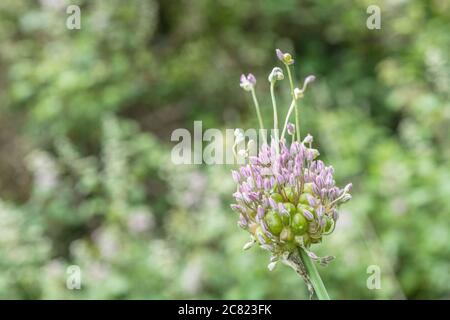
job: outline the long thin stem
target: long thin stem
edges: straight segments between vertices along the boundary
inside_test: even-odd
[[[284,137],[288,122],[290,116],[295,106],[295,99],[292,100],[294,101],[292,101],[287,114],[284,125],[281,136],[281,139],[285,138]]]
[[[274,90],[275,81],[273,82],[271,82],[270,89],[271,96],[272,100],[273,111],[274,115],[274,132],[276,145],[277,151],[278,153],[279,143],[278,145],[279,139],[279,135],[278,118],[277,105]]]
[[[299,113],[298,109],[297,102],[295,98],[294,87],[293,81],[290,69],[288,65],[286,65],[286,67],[288,75],[289,82],[290,84],[291,94],[295,104],[295,123],[297,135],[297,140],[301,142],[300,129]]]
[[[267,141],[266,138],[264,131],[264,126],[262,118],[260,111],[259,105],[254,88],[252,86],[251,92],[257,115],[260,127],[263,131],[263,138],[265,141],[265,142]]]
[[[322,280],[314,264],[314,263],[303,248],[299,248],[299,253],[302,261],[306,269],[315,292],[319,300],[330,300],[329,296]]]

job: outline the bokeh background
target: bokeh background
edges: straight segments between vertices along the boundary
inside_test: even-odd
[[[328,268],[318,267],[333,299],[450,299],[450,128],[450,1],[357,0],[278,1],[206,0],[102,0],[80,1],[48,0],[1,0],[0,5],[0,297],[31,299],[132,299],[209,298],[238,299],[307,299],[306,287],[290,268],[280,265],[272,272],[267,271],[268,253],[256,248],[244,253],[241,248],[249,236],[236,226],[237,216],[229,207],[233,186],[229,166],[175,166],[170,162],[171,132],[178,127],[192,130],[194,120],[202,120],[204,128],[256,127],[250,96],[239,88],[239,75],[252,71],[258,79],[257,90],[267,122],[272,118],[267,75],[276,64],[275,47],[294,53],[296,79],[315,73],[317,79],[302,101],[302,131],[313,134],[324,160],[335,167],[338,185],[353,181],[353,200],[343,207],[337,229],[316,251],[337,256]],[[81,30],[66,29],[66,6],[73,3],[81,7]],[[67,266],[78,265],[82,271],[82,290],[66,289]],[[368,5],[381,7],[381,30],[369,30],[366,25]],[[366,285],[369,265],[381,267],[381,290],[369,290]],[[285,81],[278,92],[281,112],[284,116],[288,105],[288,85]]]

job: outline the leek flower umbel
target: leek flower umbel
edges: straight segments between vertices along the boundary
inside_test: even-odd
[[[270,83],[274,117],[274,133],[268,143],[264,142],[256,156],[249,156],[245,165],[232,172],[232,176],[238,187],[233,195],[235,202],[230,207],[239,214],[238,226],[250,233],[250,241],[243,246],[245,250],[257,245],[271,253],[271,258],[268,267],[272,271],[279,261],[292,267],[306,282],[311,298],[314,291],[319,299],[330,299],[315,267],[314,261],[326,266],[333,258],[332,256],[319,257],[310,250],[313,245],[321,243],[324,237],[334,231],[339,215],[339,206],[351,199],[351,182],[343,188],[336,186],[333,167],[318,159],[320,152],[313,148],[313,138],[309,133],[302,141],[299,132],[299,113],[297,101],[303,98],[307,86],[316,79],[313,75],[306,77],[301,89],[294,87],[290,67],[295,61],[289,53],[284,53],[277,49],[276,53],[278,58],[285,66],[289,76],[292,98],[281,135],[278,135],[278,114],[274,92],[275,83],[284,79],[283,71],[279,67],[274,68],[268,78]],[[261,129],[263,128],[261,115],[255,92],[256,78],[251,74],[241,76],[241,88],[252,93]],[[290,115],[295,110],[296,126],[289,122]],[[285,136],[286,132],[293,138],[289,144]]]

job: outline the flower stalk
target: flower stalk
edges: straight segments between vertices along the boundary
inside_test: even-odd
[[[328,293],[324,284],[316,267],[306,251],[302,248],[299,248],[298,250],[302,261],[304,265],[308,275],[317,297],[320,300],[330,300]]]
[[[287,114],[284,125],[281,135],[281,139],[284,139],[285,134],[288,124],[289,119],[292,112],[295,107],[296,99],[295,101],[295,97],[292,101]]]
[[[267,142],[267,138],[265,133],[263,129],[264,129],[264,126],[262,118],[260,111],[259,103],[258,102],[254,88],[253,86],[251,89],[251,92],[257,115],[259,123],[260,129],[262,129],[263,137],[264,141]]]
[[[301,141],[300,126],[299,113],[296,95],[295,96],[293,80],[290,69],[289,65],[285,64],[286,69],[288,74],[289,84],[290,84],[291,96],[292,96],[295,110],[295,123],[297,135],[297,141]]]

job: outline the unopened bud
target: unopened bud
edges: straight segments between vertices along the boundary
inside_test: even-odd
[[[294,91],[294,98],[297,100],[303,97],[303,90],[299,89],[300,88],[295,88]]]
[[[352,196],[350,194],[346,193],[342,198],[340,202],[343,203],[347,202],[352,199]]]
[[[246,91],[251,91],[255,85],[256,83],[256,79],[253,74],[249,73],[246,77],[243,73],[241,76],[240,81],[240,86]]]
[[[288,123],[287,126],[287,131],[289,135],[294,135],[295,131],[295,127],[294,124],[290,123]]]
[[[272,83],[276,82],[278,80],[282,80],[284,79],[284,75],[282,69],[278,67],[275,67],[269,75],[268,78],[269,82]]]
[[[304,92],[309,84],[315,81],[316,77],[314,75],[310,75],[306,77],[303,84],[302,91]]]
[[[312,136],[308,133],[304,140],[303,141],[304,144],[311,143],[313,142],[313,136]]]
[[[255,240],[254,242],[253,240],[249,242],[244,245],[243,248],[244,251],[249,249],[254,246],[255,242]]]
[[[276,54],[279,60],[284,63],[284,64],[289,65],[293,64],[295,62],[291,55],[292,54],[287,53],[283,53],[280,49],[276,49]]]

